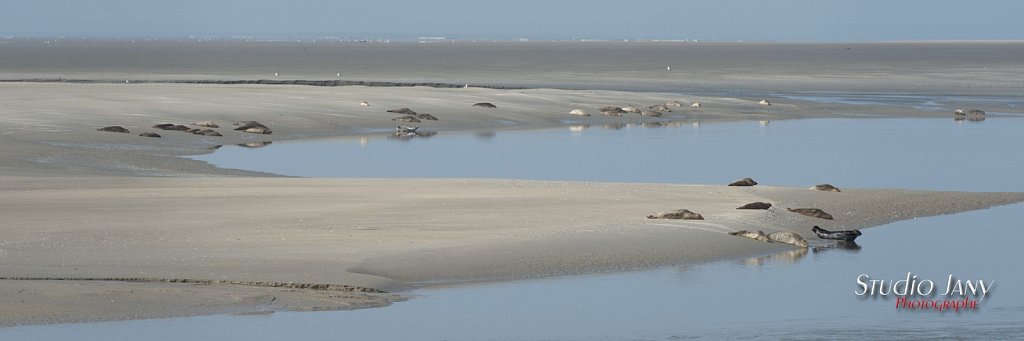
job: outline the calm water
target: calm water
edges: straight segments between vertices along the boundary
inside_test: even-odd
[[[804,253],[789,252],[744,260],[641,272],[571,277],[412,291],[414,299],[385,308],[350,311],[303,313],[278,313],[267,316],[221,316],[8,328],[0,330],[0,340],[52,340],[75,339],[129,340],[235,339],[258,340],[302,339],[307,340],[658,340],[744,338],[792,339],[928,339],[946,337],[986,339],[1024,339],[1024,275],[1015,264],[1024,257],[1018,242],[1024,236],[1018,218],[1024,209],[1021,204],[953,215],[917,219],[868,230],[858,241],[860,250],[820,249]],[[960,279],[996,281],[977,311],[949,312],[921,311],[896,311],[894,299],[866,299],[855,295],[857,275],[865,273],[876,279],[900,280],[908,272],[933,281],[943,290],[949,273]]]
[[[1024,274],[1017,265],[1024,255],[1019,242],[1024,236],[1019,222],[1024,203],[985,210],[899,222],[865,231],[856,248],[819,248],[803,253],[795,251],[742,260],[649,271],[421,289],[408,293],[415,298],[386,308],[336,312],[278,313],[266,316],[212,316],[172,319],[0,328],[1,340],[118,339],[177,340],[181,339],[434,340],[672,340],[695,338],[843,339],[934,338],[1024,339]],[[1024,182],[1016,180],[1024,169],[1020,148],[1024,143],[1024,118],[994,117],[982,122],[954,123],[952,119],[833,119],[707,124],[696,127],[689,123],[662,126],[580,127],[534,131],[501,131],[490,133],[445,133],[405,140],[389,139],[384,132],[365,138],[275,143],[262,148],[225,147],[201,158],[219,166],[303,176],[372,177],[483,177],[721,184],[747,175],[769,185],[802,186],[828,181],[842,187],[878,187],[986,191],[1024,191]],[[934,282],[943,292],[948,274],[964,280],[995,281],[995,286],[975,312],[896,311],[894,299],[856,297],[856,276],[867,273],[872,279],[900,280],[909,272]]]
[[[1024,174],[1024,156],[1018,147],[1024,145],[1024,117],[994,117],[982,122],[956,122],[950,119],[826,119],[706,124],[696,127],[688,123],[651,127],[637,125],[611,128],[596,126],[531,131],[497,132],[492,134],[440,133],[429,138],[389,139],[386,133],[353,139],[283,142],[256,149],[227,146],[210,155],[195,157],[223,168],[234,168],[308,177],[407,177],[509,178],[627,182],[722,184],[744,177],[752,177],[764,185],[801,187],[828,182],[840,187],[984,191],[1024,191],[1024,181],[1013,180]]]
[[[151,78],[257,79],[261,78],[296,79],[334,79],[363,80],[415,81],[622,90],[688,92],[729,90],[771,92],[782,88],[793,91],[838,91],[992,95],[998,93],[1019,95],[1024,83],[1024,43],[906,43],[816,44],[763,43],[532,43],[362,44],[325,41],[310,42],[178,41],[57,40],[0,39],[0,78],[32,77],[102,79]]]

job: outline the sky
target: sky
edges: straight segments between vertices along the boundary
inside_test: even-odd
[[[702,0],[698,1],[664,0],[605,1],[597,0],[515,0],[493,1],[452,0],[447,1],[396,0],[335,1],[317,0],[0,0],[0,36],[102,36],[125,37],[163,36],[258,36],[271,37],[338,36],[368,38],[401,38],[425,36],[445,36],[450,38],[611,39],[673,39],[807,41],[953,40],[1024,40],[1024,0]]]

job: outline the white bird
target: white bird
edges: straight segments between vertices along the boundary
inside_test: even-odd
[[[341,75],[340,71],[338,74],[337,72],[337,76],[340,77]]]

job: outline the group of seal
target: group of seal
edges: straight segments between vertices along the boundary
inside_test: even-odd
[[[219,128],[219,125],[212,121],[198,121],[190,124],[199,128],[192,128],[183,124],[163,123],[154,125],[150,128],[167,131],[178,131],[190,133],[197,135],[220,137],[222,134],[212,129],[200,129],[203,128]],[[242,121],[234,124],[240,126],[234,129],[250,133],[271,134],[271,129],[255,121]],[[111,126],[96,129],[100,131],[124,133],[130,133],[129,130],[119,126]],[[162,138],[160,134],[153,132],[144,132],[138,135],[143,137]]]
[[[406,108],[399,108],[387,110],[387,112],[400,114],[405,116],[396,117],[391,119],[392,121],[414,123],[419,123],[425,120],[436,121],[439,119],[433,115],[425,113],[418,113],[412,109]]]
[[[985,121],[986,112],[981,110],[974,109],[967,111],[962,109],[958,109],[954,111],[954,121],[962,121],[964,120],[977,122],[978,121]]]

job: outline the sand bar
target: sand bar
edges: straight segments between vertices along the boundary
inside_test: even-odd
[[[972,193],[850,189],[838,194],[798,188],[703,186],[497,180],[214,178],[132,178],[4,177],[0,183],[0,204],[5,221],[0,253],[2,259],[0,320],[5,324],[38,323],[289,310],[342,309],[385,305],[402,297],[374,291],[397,292],[420,285],[472,281],[510,279],[633,269],[751,256],[789,250],[789,246],[765,243],[727,235],[739,229],[794,230],[816,242],[809,229],[814,224],[827,228],[861,228],[914,217],[952,213],[1023,201],[1021,193]],[[683,207],[703,214],[705,221],[648,220],[645,215]],[[784,207],[820,207],[836,216],[833,222],[785,212]],[[324,291],[276,287],[264,283],[327,284],[360,289]],[[768,201],[777,205],[768,211],[742,211],[734,208],[751,201]],[[172,283],[183,279],[226,283]],[[115,303],[97,305],[99,298]]]

